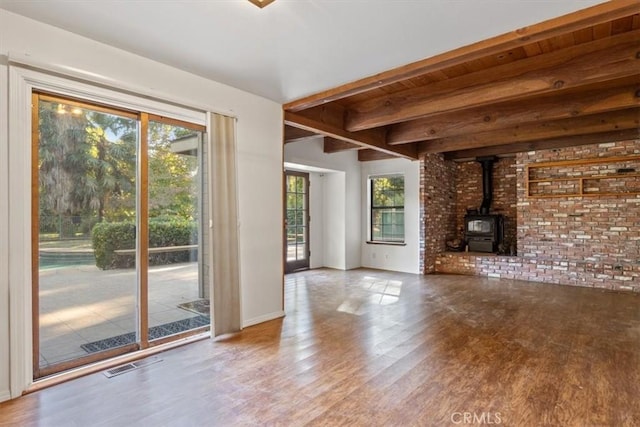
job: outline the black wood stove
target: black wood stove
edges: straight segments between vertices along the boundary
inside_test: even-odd
[[[483,252],[496,252],[500,243],[502,243],[504,231],[503,219],[502,215],[490,214],[490,207],[492,200],[493,187],[492,176],[493,162],[497,159],[494,157],[482,157],[475,160],[480,162],[482,166],[483,190],[483,199],[482,204],[478,212],[469,212],[465,217],[465,239],[468,245],[470,251]]]

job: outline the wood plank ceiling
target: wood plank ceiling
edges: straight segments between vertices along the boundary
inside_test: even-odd
[[[640,0],[615,0],[369,77],[285,104],[285,143],[312,135],[323,135],[325,153],[357,149],[360,161],[399,157],[417,159],[423,153],[444,153],[447,158],[456,160],[491,155],[506,155],[518,152],[638,138],[640,110]]]

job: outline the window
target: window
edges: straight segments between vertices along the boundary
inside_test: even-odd
[[[404,243],[404,176],[400,175],[388,175],[386,176],[380,176],[370,177],[369,181],[370,195],[370,240],[374,242],[381,242]]]

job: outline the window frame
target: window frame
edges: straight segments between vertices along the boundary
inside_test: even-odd
[[[10,382],[10,396],[20,396],[26,390],[59,381],[67,373],[34,381],[33,359],[32,320],[33,308],[32,287],[23,285],[33,283],[32,258],[32,224],[31,220],[32,204],[31,192],[32,178],[32,114],[33,92],[74,99],[84,103],[107,106],[116,110],[141,111],[169,120],[177,120],[208,128],[210,124],[206,109],[177,100],[145,94],[145,88],[113,86],[114,81],[90,80],[67,74],[62,70],[52,69],[19,61],[10,61],[6,75],[9,84],[8,97],[0,100],[0,112],[8,113],[0,116],[0,124],[6,124],[1,117],[8,117],[8,122],[14,124],[8,128],[6,141],[0,134],[0,142],[8,142],[5,146],[16,149],[8,150],[6,159],[0,158],[12,171],[5,186],[0,184],[0,193],[5,192],[5,196],[10,202],[5,211],[12,220],[12,226],[8,230],[8,240],[13,242],[11,251],[17,255],[8,270],[10,299],[8,335],[11,345],[8,351],[11,363]]]
[[[368,237],[367,244],[376,244],[389,245],[404,246],[406,245],[405,224],[404,220],[405,218],[406,193],[405,182],[406,184],[405,174],[401,173],[392,173],[388,174],[370,175],[367,180],[368,186],[368,220],[369,224],[368,231]],[[374,214],[376,211],[383,209],[401,209],[403,221],[402,222],[402,240],[393,240],[381,238],[375,239],[374,236]],[[402,178],[403,184],[402,194],[403,196],[403,204],[401,205],[374,207],[374,199],[375,187],[374,182],[376,179],[387,178],[395,178],[397,177]],[[398,226],[395,222],[391,224]]]

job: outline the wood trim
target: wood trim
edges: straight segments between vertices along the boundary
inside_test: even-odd
[[[148,120],[161,123],[179,127],[185,128],[204,133],[206,132],[206,126],[193,123],[159,115],[148,114]]]
[[[418,159],[418,154],[415,146],[397,146],[393,147],[386,144],[384,134],[385,133],[372,130],[357,132],[349,132],[337,126],[312,119],[296,113],[285,111],[284,120],[287,125],[307,130],[337,139],[362,146],[366,148],[370,148],[385,152],[389,154],[414,160]]]
[[[539,199],[562,198],[569,198],[596,197],[626,197],[640,195],[640,192],[622,192],[618,193],[570,193],[564,194],[542,195],[529,195],[526,197],[533,199]]]
[[[71,360],[48,366],[48,367],[40,369],[41,377],[45,377],[53,374],[80,366],[100,361],[106,359],[122,355],[139,349],[138,343],[135,343],[124,346],[89,355]]]
[[[139,203],[138,236],[137,246],[139,249],[136,265],[138,270],[138,299],[139,311],[137,314],[139,318],[139,339],[141,348],[145,350],[149,345],[148,296],[149,238],[149,229],[148,225],[149,221],[149,204],[148,185],[149,181],[148,158],[148,136],[149,114],[144,112],[140,114],[140,135],[138,157],[139,166],[138,177],[137,194]]]
[[[547,162],[538,162],[527,165],[532,168],[555,167],[598,164],[601,163],[614,163],[619,162],[640,160],[640,156],[633,155],[635,156],[626,156],[606,157],[600,158],[580,159],[559,161]],[[577,179],[577,177],[573,177],[565,179]],[[590,175],[587,179],[592,179]]]
[[[276,0],[249,0],[251,3],[259,7],[259,8],[263,8],[275,1]]]
[[[390,126],[387,135],[387,144],[394,145],[429,140],[446,137],[490,131],[531,122],[557,120],[608,112],[632,107],[640,105],[640,87],[636,85],[628,85],[623,87],[615,87],[608,89],[595,89],[586,93],[560,94],[533,99],[529,102],[511,101],[495,105],[468,109],[455,112],[436,115],[408,122],[403,122]]]
[[[62,103],[80,108],[119,116],[136,120],[139,118],[139,113],[115,107],[108,106],[97,103],[90,102],[64,96],[62,96],[36,91],[38,94],[41,100],[51,102]]]
[[[31,98],[31,266],[32,288],[32,299],[31,303],[32,315],[32,354],[33,376],[34,379],[41,376],[39,350],[39,326],[40,322],[39,315],[39,167],[39,95],[36,93],[32,93]]]
[[[617,0],[607,2],[526,27],[486,40],[478,42],[419,61],[349,83],[284,104],[285,110],[294,112],[320,105],[373,89],[471,61],[498,54],[504,51],[565,34],[638,13],[638,0]]]
[[[640,178],[640,173],[626,173],[622,174],[596,175],[592,175],[581,177],[568,177],[558,178],[536,179],[530,179],[529,182],[534,183],[549,182],[550,180],[569,181],[580,181],[582,182],[592,180],[609,179],[613,179],[617,178],[624,177]],[[533,166],[537,166],[537,164],[533,164]]]
[[[455,151],[524,142],[595,133],[615,131],[622,129],[638,129],[640,121],[639,109],[634,108],[589,116],[579,117],[568,119],[545,122],[531,123],[519,126],[471,135],[465,135],[439,139],[420,143],[419,153]]]
[[[480,148],[456,151],[445,153],[445,159],[450,160],[474,159],[478,157],[497,155],[511,154],[521,152],[533,151],[576,146],[592,144],[631,140],[640,138],[640,129],[625,129],[610,132],[606,132],[555,138],[525,142],[499,146],[492,146]]]
[[[640,31],[636,31],[526,59],[496,69],[492,68],[452,79],[402,91],[364,101],[353,106],[348,110],[344,128],[353,132],[439,114],[484,106],[490,104],[556,93],[616,79],[637,76],[640,59],[637,55],[640,44]]]
[[[323,144],[323,153],[334,153],[343,151],[358,150],[362,150],[363,147],[355,144],[329,137],[324,137]]]
[[[295,141],[300,139],[315,136],[317,135],[313,132],[308,131],[290,126],[284,125],[284,144]]]
[[[358,160],[363,162],[370,161],[390,159],[397,157],[383,152],[369,149],[363,149],[358,152]]]

